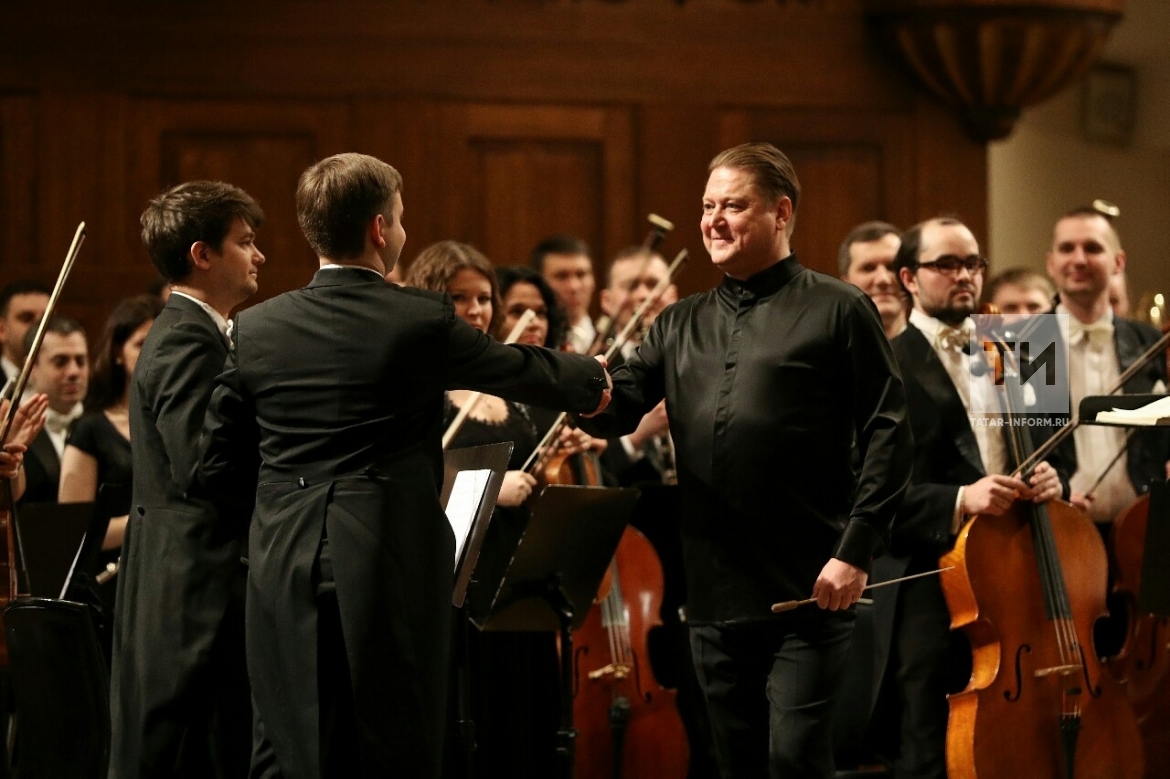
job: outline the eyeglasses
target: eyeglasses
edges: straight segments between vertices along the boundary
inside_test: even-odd
[[[953,255],[944,255],[931,262],[918,263],[918,267],[927,267],[945,275],[952,276],[957,274],[961,268],[965,268],[971,275],[981,274],[989,268],[989,262],[987,258],[977,255],[973,255],[963,258]]]

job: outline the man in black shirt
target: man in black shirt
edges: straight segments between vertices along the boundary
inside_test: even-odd
[[[700,227],[711,259],[727,276],[717,289],[685,299],[661,313],[637,352],[615,373],[611,411],[582,425],[607,437],[634,429],[644,414],[665,397],[677,458],[692,648],[710,715],[720,769],[724,776],[831,777],[833,773],[830,714],[852,632],[853,606],[865,586],[868,567],[886,535],[908,480],[912,448],[900,376],[873,303],[856,287],[802,267],[788,248],[800,188],[788,158],[769,144],[748,144],[722,152],[711,162]],[[771,603],[811,596],[818,605],[772,616]],[[853,441],[859,449],[859,476],[851,467]]]

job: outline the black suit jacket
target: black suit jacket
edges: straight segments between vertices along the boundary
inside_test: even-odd
[[[196,718],[194,700],[204,693],[219,670],[213,663],[212,647],[222,642],[221,635],[239,636],[234,652],[217,645],[216,654],[235,655],[242,666],[242,613],[246,520],[222,518],[197,482],[198,444],[207,402],[228,352],[224,338],[205,311],[182,295],[173,295],[155,321],[143,345],[132,380],[130,418],[133,458],[133,483],[131,509],[118,577],[111,704],[112,720],[111,777],[169,774],[188,724]],[[246,708],[248,697],[244,688],[242,705]]]
[[[438,500],[443,474],[441,443],[444,390],[461,388],[481,390],[517,401],[583,412],[595,409],[605,384],[599,364],[590,358],[495,342],[458,319],[448,297],[386,284],[376,274],[357,268],[319,270],[308,287],[278,296],[239,314],[234,332],[235,348],[208,410],[202,477],[215,494],[256,503],[250,536],[247,618],[248,663],[257,710],[285,778],[320,776],[314,569],[323,534],[327,536],[354,692],[363,776],[434,776],[438,770],[444,716],[454,559],[454,537]],[[251,460],[258,448],[262,462],[258,476]]]
[[[29,447],[24,456],[24,464],[26,483],[25,490],[17,505],[37,503],[58,503],[61,460],[47,432],[42,429]]]

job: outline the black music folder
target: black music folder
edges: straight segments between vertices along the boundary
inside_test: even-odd
[[[477,597],[470,602],[472,622],[482,630],[519,631],[557,631],[562,629],[562,610],[566,608],[571,612],[572,629],[577,629],[584,622],[638,498],[638,490],[630,489],[555,485],[546,488],[533,504],[531,517],[501,580],[497,582],[477,582]]]
[[[456,554],[455,581],[452,602],[457,609],[462,606],[502,484],[513,448],[512,441],[490,445],[449,450],[444,453],[444,482],[440,497],[456,538]]]

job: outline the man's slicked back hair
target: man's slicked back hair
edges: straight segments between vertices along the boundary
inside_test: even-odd
[[[794,227],[801,189],[794,167],[786,155],[770,143],[751,142],[724,150],[713,158],[708,167],[709,174],[718,168],[738,169],[750,173],[764,198],[772,205],[776,203],[786,195],[792,203],[792,216],[788,223],[786,231],[790,237]]]
[[[402,177],[393,167],[371,156],[354,153],[343,153],[324,159],[309,167],[301,176],[296,190],[296,202],[298,222],[306,239],[319,257],[341,260],[359,258],[364,251],[366,228],[377,215],[388,217],[393,197],[402,190]]]

